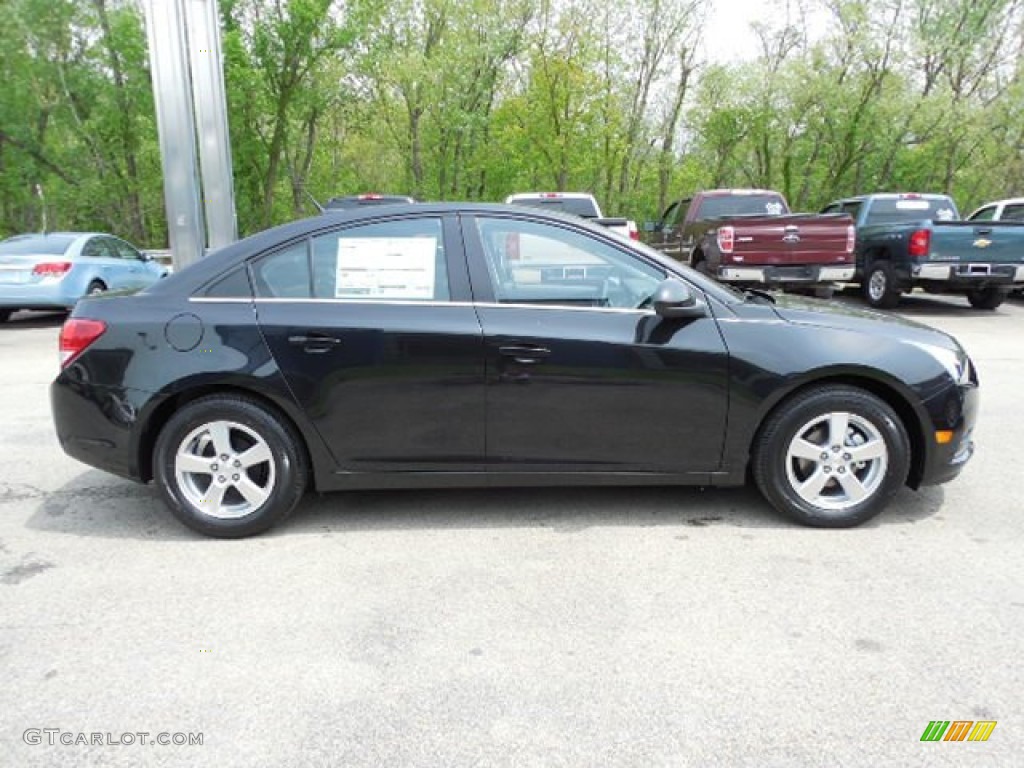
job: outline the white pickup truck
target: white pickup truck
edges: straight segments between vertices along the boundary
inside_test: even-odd
[[[639,240],[639,231],[635,221],[624,218],[605,218],[594,196],[588,193],[556,192],[530,192],[511,195],[504,201],[508,204],[526,206],[549,210],[557,210],[591,220],[628,239]]]

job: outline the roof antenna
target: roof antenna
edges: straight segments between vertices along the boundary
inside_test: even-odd
[[[312,194],[303,186],[303,191],[315,207],[320,214],[323,214],[325,211],[324,207],[320,204]]]
[[[42,206],[42,234],[46,236],[48,227],[47,220],[47,214],[46,201],[41,184],[37,183],[34,186],[35,195],[40,199]]]

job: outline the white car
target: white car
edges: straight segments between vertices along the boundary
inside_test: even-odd
[[[560,192],[529,192],[510,195],[504,200],[507,204],[527,206],[545,210],[553,210],[567,213],[591,220],[628,239],[639,240],[639,231],[635,221],[624,218],[605,218],[594,196],[588,193]]]
[[[1010,198],[989,203],[982,206],[977,209],[967,217],[966,221],[1017,221],[1024,222],[1024,198]]]

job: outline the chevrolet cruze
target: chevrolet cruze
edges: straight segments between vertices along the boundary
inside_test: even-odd
[[[880,512],[897,489],[945,482],[956,476],[971,456],[978,399],[977,373],[959,343],[942,332],[890,316],[811,300],[734,290],[583,220],[522,207],[476,204],[421,204],[360,208],[292,223],[240,241],[134,295],[88,298],[78,303],[60,334],[62,368],[50,392],[57,433],[65,452],[85,463],[154,486],[175,515],[188,526],[212,536],[238,537],[262,532],[290,515],[308,490],[558,484],[736,486],[752,479],[775,509],[804,524],[827,527],[855,526]]]

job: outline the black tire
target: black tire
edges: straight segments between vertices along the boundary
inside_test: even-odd
[[[890,262],[883,260],[878,260],[869,264],[865,272],[862,285],[864,299],[872,307],[882,309],[894,309],[898,304],[901,293],[897,284],[897,278]]]
[[[15,311],[16,310],[11,309],[0,309],[0,323],[6,323]]]
[[[200,533],[221,538],[239,538],[263,532],[282,521],[293,511],[305,492],[310,473],[301,439],[285,420],[260,403],[239,395],[213,395],[194,401],[175,413],[159,433],[153,456],[155,483],[164,501],[181,522]],[[176,464],[179,448],[197,461],[211,462],[212,471],[199,470],[178,476]],[[213,439],[215,425],[230,425],[226,432],[230,455],[222,468]],[[269,457],[251,465],[240,464],[247,450],[256,446]],[[255,494],[264,500],[253,503],[248,494]],[[208,474],[208,486],[202,487]]]
[[[711,272],[706,258],[703,253],[698,251],[693,255],[692,264],[693,268],[698,272],[715,280],[715,276]]]
[[[97,280],[92,280],[89,284],[86,291],[86,296],[96,295],[104,292],[107,290],[107,286],[101,281]]]
[[[823,300],[830,300],[834,297],[835,289],[831,286],[817,286],[812,290],[812,294],[815,298]]]
[[[826,385],[799,393],[776,408],[763,425],[754,446],[752,473],[761,492],[778,511],[805,525],[817,527],[838,528],[856,526],[876,516],[905,482],[909,471],[911,448],[905,427],[892,408],[873,394],[857,388],[839,385]],[[849,424],[836,452],[834,436],[824,434],[832,425],[830,417],[836,417],[836,426],[842,430],[842,413],[847,415]],[[884,447],[884,457],[857,462],[855,450],[880,450]],[[794,456],[793,451],[806,446],[814,446],[814,457],[808,460]],[[819,492],[811,491],[817,478],[825,481]],[[858,487],[866,492],[862,499],[847,489]],[[800,482],[806,483],[804,495],[797,489]],[[807,494],[817,497],[813,503]],[[796,440],[803,437],[799,448]]]
[[[993,310],[999,307],[1005,300],[1008,294],[1006,290],[996,286],[985,286],[987,287],[972,289],[967,294],[967,299],[970,305],[976,309]]]

